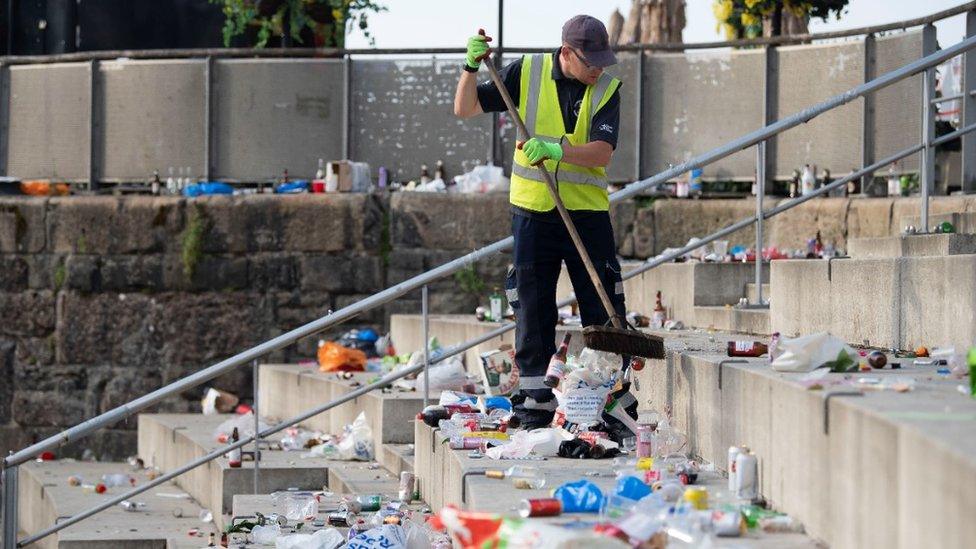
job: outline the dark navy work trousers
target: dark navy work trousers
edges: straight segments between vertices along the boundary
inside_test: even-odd
[[[583,326],[607,323],[608,315],[563,222],[556,216],[553,221],[513,213],[512,226],[514,241],[514,267],[509,271],[506,282],[506,293],[516,316],[516,361],[521,371],[520,389],[526,400],[522,406],[527,409],[555,410],[556,404],[551,390],[542,383],[549,362],[556,349],[555,332],[558,316],[556,304],[556,287],[562,264],[566,265],[578,303]],[[626,314],[619,262],[616,258],[615,240],[608,212],[587,212],[581,215],[573,215],[576,227],[587,251],[617,312],[622,316]]]

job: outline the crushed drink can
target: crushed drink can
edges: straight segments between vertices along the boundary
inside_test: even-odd
[[[737,456],[735,468],[736,476],[736,488],[735,493],[737,498],[752,501],[758,497],[758,460],[754,454],[744,451]]]
[[[520,502],[518,511],[521,518],[538,517],[546,517],[557,516],[562,513],[562,504],[560,500],[553,498],[539,498],[535,499],[524,499]]]
[[[328,515],[328,523],[330,526],[341,527],[347,527],[351,526],[349,523],[350,513],[345,511],[336,511],[338,512],[333,512]]]
[[[398,496],[401,502],[409,502],[413,499],[416,483],[415,473],[408,471],[401,472],[398,491]]]

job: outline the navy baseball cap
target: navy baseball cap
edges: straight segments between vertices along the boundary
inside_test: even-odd
[[[571,47],[581,50],[583,56],[589,64],[602,68],[616,64],[617,60],[610,46],[608,33],[603,23],[594,17],[586,15],[576,15],[565,23],[562,30],[562,41]]]

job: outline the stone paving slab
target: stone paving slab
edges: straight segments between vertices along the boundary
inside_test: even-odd
[[[202,523],[199,517],[202,507],[185,492],[170,481],[133,498],[132,501],[147,503],[146,507],[136,512],[128,512],[116,506],[78,523],[40,541],[32,546],[70,548],[116,547],[127,548],[196,548],[206,545],[206,534],[217,531],[214,523]],[[22,466],[20,480],[20,522],[25,532],[35,533],[52,525],[56,518],[67,517],[89,509],[130,488],[114,487],[102,495],[87,491],[79,486],[70,486],[67,479],[73,475],[80,476],[85,483],[98,483],[104,474],[125,473],[133,476],[138,483],[148,482],[148,478],[144,471],[135,472],[125,463],[94,463],[63,460],[43,463],[30,462]],[[200,529],[202,537],[187,535],[194,528]],[[177,498],[172,495],[186,496]]]

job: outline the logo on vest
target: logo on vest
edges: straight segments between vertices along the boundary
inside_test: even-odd
[[[609,132],[613,132],[613,126],[609,124],[605,123],[598,127],[602,131]]]

